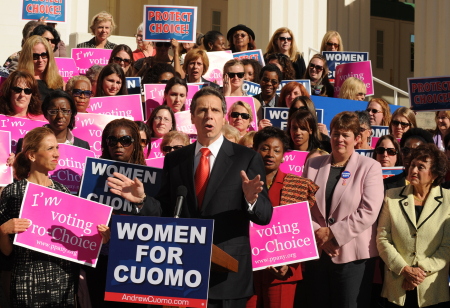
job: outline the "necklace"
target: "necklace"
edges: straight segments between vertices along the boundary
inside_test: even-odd
[[[414,195],[413,194],[414,199],[420,202],[423,202],[427,199],[425,198],[426,199],[421,199],[417,197]]]
[[[333,163],[334,158],[332,157],[331,167],[345,167],[347,164],[350,158],[350,156],[344,163],[340,164]]]

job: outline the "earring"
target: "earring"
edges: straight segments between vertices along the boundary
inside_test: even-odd
[[[282,163],[284,163],[284,157],[281,162]]]

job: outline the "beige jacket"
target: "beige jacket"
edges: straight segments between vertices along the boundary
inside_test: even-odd
[[[427,275],[423,282],[417,287],[419,308],[449,301],[449,282],[448,278],[450,254],[450,191],[437,186],[431,189],[417,224],[413,194],[413,185],[403,187],[391,189],[386,192],[385,200],[378,223],[377,246],[380,256],[385,261],[385,276],[382,293],[383,297],[400,306],[404,306],[406,295],[402,285],[404,278],[401,274],[402,269],[407,265],[423,269]]]

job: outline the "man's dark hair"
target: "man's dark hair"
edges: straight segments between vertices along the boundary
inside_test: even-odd
[[[225,98],[222,93],[215,89],[215,88],[209,86],[205,86],[207,87],[204,87],[195,94],[192,100],[190,107],[190,113],[194,116],[195,112],[197,101],[200,97],[205,96],[212,95],[217,97],[221,99],[222,105],[223,114],[225,115],[227,112],[227,107],[226,103]]]
[[[268,64],[262,68],[260,73],[259,78],[261,80],[264,74],[264,72],[268,71],[269,72],[276,72],[278,76],[278,82],[281,82],[283,79],[283,75],[279,68],[274,64]]]

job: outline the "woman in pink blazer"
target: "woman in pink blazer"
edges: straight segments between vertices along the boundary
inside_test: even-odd
[[[376,160],[362,156],[355,152],[354,148],[361,137],[358,116],[351,112],[343,112],[336,115],[330,123],[332,154],[309,159],[304,168],[303,177],[311,179],[320,187],[316,194],[317,206],[310,209],[320,257],[319,261],[310,261],[306,263],[305,282],[308,287],[308,307],[370,307],[371,289],[375,264],[375,259],[378,255],[376,244],[376,221],[383,202],[384,192],[381,166]]]

